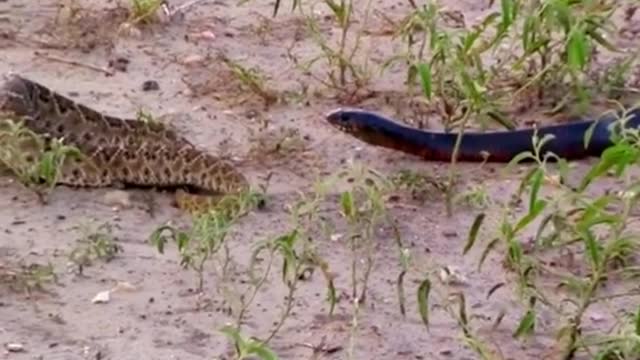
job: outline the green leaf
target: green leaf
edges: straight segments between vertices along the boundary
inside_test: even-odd
[[[256,355],[263,360],[279,360],[278,356],[264,344],[261,342],[256,341],[252,339],[247,340],[242,338],[238,330],[230,326],[224,326],[220,331],[226,336],[233,341],[239,359],[243,359],[250,355]]]
[[[486,115],[508,130],[515,130],[516,128],[516,124],[504,115],[502,112],[498,111],[488,111]]]
[[[176,238],[177,245],[180,252],[184,251],[187,248],[190,241],[190,237],[184,232],[178,232]]]
[[[544,175],[544,170],[538,167],[531,177],[531,189],[529,205],[529,213],[532,213],[536,204],[537,198],[538,193],[541,186]]]
[[[289,283],[287,279],[296,277],[297,258],[296,253],[294,249],[294,243],[298,236],[297,230],[293,230],[292,232],[279,237],[275,239],[274,243],[279,252],[283,258],[282,271],[282,281],[288,285]]]
[[[538,18],[534,16],[528,16],[525,21],[523,26],[522,41],[522,46],[525,54],[533,53],[534,49],[532,49],[532,44],[536,43],[536,33],[535,28],[538,22]]]
[[[414,86],[417,74],[417,65],[413,64],[414,65],[409,66],[407,72],[407,84],[413,88],[413,86]]]
[[[481,225],[486,215],[485,213],[479,213],[474,220],[469,233],[468,240],[463,250],[463,255],[467,253],[471,248],[475,242]]]
[[[591,231],[588,229],[582,232],[582,237],[585,243],[587,250],[587,254],[588,254],[592,264],[592,268],[596,271],[599,267],[601,262],[600,249],[596,240],[594,236]]]
[[[571,11],[566,1],[553,1],[551,10],[555,16],[555,20],[563,27],[565,34],[570,33],[572,26],[572,19],[570,15]]]
[[[482,92],[484,92],[483,87],[478,84],[469,74],[468,72],[461,68],[459,75],[461,78],[464,89],[467,97],[476,103],[480,103],[482,100]]]
[[[583,70],[587,62],[589,57],[588,50],[588,45],[586,37],[584,33],[579,29],[574,29],[570,34],[567,45],[567,50],[566,48],[568,59],[568,64],[572,70],[577,72]]]
[[[417,294],[418,306],[419,313],[422,321],[428,329],[429,325],[429,296],[431,288],[431,283],[429,279],[425,279],[420,283]]]
[[[456,295],[458,299],[458,306],[459,322],[463,325],[462,328],[463,332],[466,337],[470,337],[470,334],[468,328],[468,320],[466,308],[466,301],[465,297],[463,293],[457,293]]]
[[[342,193],[340,203],[341,203],[342,211],[344,216],[351,220],[355,219],[356,215],[355,211],[355,207],[352,193],[348,191]]]
[[[249,344],[245,349],[245,355],[257,355],[260,359],[265,360],[279,360],[278,356],[270,349],[263,344],[257,342],[250,339]]]
[[[501,0],[501,9],[502,21],[500,25],[500,31],[506,31],[509,26],[513,23],[514,10],[515,8],[513,0]]]
[[[422,87],[424,95],[430,100],[432,96],[432,78],[431,65],[424,63],[419,63],[417,66],[418,72],[420,76],[421,82]]]
[[[526,151],[520,153],[512,158],[507,165],[507,169],[527,159],[534,160],[536,159],[534,154],[530,151]]]
[[[518,338],[524,335],[531,334],[535,327],[535,314],[531,308],[525,314],[521,320],[516,330],[513,335],[514,338]]]
[[[594,121],[593,124],[591,124],[585,133],[584,138],[584,147],[585,149],[589,147],[588,146],[591,140],[593,133],[594,132],[597,125],[598,125],[598,121]]]
[[[543,218],[539,226],[534,239],[533,243],[537,245],[540,244],[540,239],[542,235],[544,230],[551,222],[554,218],[554,214],[549,214]]]
[[[505,31],[499,30],[496,34],[492,41],[488,42],[481,43],[481,45],[475,53],[482,53],[492,48],[504,37]],[[484,30],[495,21],[495,19],[499,18],[501,14],[497,12],[494,12],[485,17],[485,18],[482,22],[481,26],[483,30]],[[500,30],[502,28],[500,24],[498,24]]]
[[[171,236],[175,236],[175,231],[172,227],[168,225],[164,225],[156,229],[150,236],[149,240],[151,244],[155,246],[160,254],[164,254],[164,247],[166,243],[166,238],[161,234],[166,230],[171,233]]]
[[[639,155],[639,149],[633,148],[627,144],[622,143],[615,145],[604,150],[598,163],[593,166],[583,179],[578,190],[583,191],[594,179],[601,176],[607,172],[613,167],[617,167],[618,176],[627,165],[636,161]]]
[[[519,266],[522,258],[522,252],[523,254],[522,248],[519,242],[515,241],[510,241],[508,251],[509,255],[509,259],[510,259],[512,264]]]
[[[612,52],[620,52],[620,51],[616,46],[611,43],[598,32],[594,29],[592,29],[587,31],[587,34],[592,38],[599,44],[608,50]]]
[[[548,204],[546,200],[537,200],[533,205],[528,214],[521,218],[516,225],[514,229],[514,233],[515,233],[527,226],[530,223],[545,209],[547,204]]]
[[[640,336],[640,305],[635,315],[634,324],[634,331],[636,335]]]
[[[406,270],[402,270],[404,271],[401,271],[397,279],[396,284],[399,302],[400,312],[403,317],[406,317],[405,300],[404,285],[404,277],[406,274]]]
[[[486,246],[482,254],[481,255],[478,266],[478,271],[480,270],[484,262],[489,254],[496,246],[499,242],[499,238],[495,238]]]

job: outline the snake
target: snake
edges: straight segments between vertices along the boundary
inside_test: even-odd
[[[638,128],[640,124],[640,108],[632,108],[624,111],[606,113],[598,117],[578,117],[565,123],[531,128],[524,128],[510,131],[474,132],[464,132],[461,138],[456,159],[463,162],[485,162],[508,163],[523,152],[534,152],[537,148],[532,140],[535,134],[540,139],[550,135],[550,140],[543,142],[539,149],[538,155],[543,157],[551,153],[566,160],[575,160],[600,156],[605,150],[613,145],[612,135],[620,118],[624,118],[623,125],[628,128]],[[396,120],[379,113],[362,109],[338,108],[327,113],[324,118],[333,127],[365,143],[410,154],[428,161],[437,161],[448,162],[452,160],[458,136],[456,132],[442,132],[422,130],[406,126]],[[585,137],[588,133],[589,142],[585,142]]]
[[[49,142],[53,139],[62,139],[64,144],[76,147],[82,155],[65,160],[56,179],[56,184],[74,187],[136,187],[174,190],[177,206],[194,214],[209,210],[223,195],[244,193],[251,188],[246,177],[230,163],[198,148],[169,126],[160,122],[116,117],[105,114],[56,92],[36,81],[14,73],[4,74],[4,83],[0,89],[0,112],[4,118],[17,118],[28,129]],[[33,155],[27,157],[33,162]]]

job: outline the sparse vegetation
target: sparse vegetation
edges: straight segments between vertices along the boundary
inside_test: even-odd
[[[47,202],[47,195],[57,183],[62,168],[68,159],[80,158],[82,155],[78,149],[72,146],[64,145],[63,139],[51,139],[38,135],[24,126],[22,122],[17,122],[11,119],[0,120],[0,166],[7,168],[15,175],[22,184],[34,190],[42,202]]]
[[[77,244],[69,254],[69,260],[77,269],[78,274],[82,275],[85,268],[92,265],[97,259],[108,263],[114,259],[123,250],[122,246],[118,244],[112,232],[112,226],[108,223],[104,223],[94,228],[86,225],[81,226],[82,234],[81,238],[77,240]]]
[[[620,338],[596,331],[592,333],[583,328],[583,320],[590,307],[600,302],[608,302],[612,297],[599,294],[609,281],[619,281],[627,289],[616,296],[636,296],[640,295],[626,280],[637,277],[637,268],[630,264],[639,245],[640,232],[630,227],[630,209],[634,208],[638,198],[636,191],[639,182],[628,175],[627,171],[640,160],[640,150],[637,140],[637,129],[621,134],[616,145],[606,150],[601,159],[585,175],[576,190],[568,185],[563,186],[552,195],[544,193],[543,178],[560,172],[563,177],[568,174],[561,172],[567,168],[549,169],[550,157],[541,158],[537,152],[522,154],[513,164],[530,157],[537,163],[523,180],[518,191],[518,197],[528,192],[527,212],[519,217],[511,204],[505,206],[503,219],[495,237],[485,245],[479,265],[483,263],[487,256],[501,245],[504,250],[504,265],[514,274],[518,296],[529,305],[513,335],[519,337],[533,335],[536,327],[537,309],[542,306],[549,308],[564,322],[559,324],[557,330],[559,337],[556,349],[564,360],[570,358],[577,352],[593,353],[598,358],[605,358],[628,351],[628,337]],[[622,188],[614,193],[604,194],[588,193],[589,187],[606,176],[609,170],[615,170],[614,176],[623,180]],[[549,267],[546,252],[551,250],[569,253],[579,265],[575,268]],[[535,229],[535,236],[532,240],[532,249],[526,250],[520,239],[528,228]],[[477,217],[465,250],[471,249],[475,240],[475,234],[481,225],[484,213]],[[550,277],[556,281],[561,294],[542,286]],[[635,316],[637,309],[628,309],[626,316]],[[562,307],[566,301],[574,305],[569,308]],[[539,145],[550,138],[536,139]],[[534,225],[535,220],[540,220],[538,226]],[[603,337],[611,340],[602,342]],[[621,358],[628,358],[630,352]]]
[[[55,283],[57,280],[57,275],[52,264],[43,265],[36,263],[26,263],[22,261],[15,264],[8,263],[0,265],[0,285],[6,286],[13,291],[26,293],[30,295],[35,291],[46,291],[44,284]]]
[[[333,0],[324,0],[320,2],[329,12],[340,32],[338,43],[334,44],[324,33],[321,29],[318,21],[316,3],[311,3],[310,8],[306,9],[307,3],[294,0],[293,10],[299,9],[306,22],[307,27],[315,45],[320,49],[321,54],[307,61],[300,61],[297,56],[290,52],[289,56],[305,73],[309,74],[317,81],[331,89],[338,91],[342,97],[351,98],[361,89],[367,85],[372,76],[372,72],[369,68],[369,58],[360,51],[369,52],[373,49],[366,48],[363,51],[362,39],[371,8],[371,1],[368,0],[361,20],[361,26],[354,29],[355,21],[355,11],[359,10],[352,0],[341,0],[337,2]],[[315,64],[325,62],[323,69],[325,74],[318,74],[313,69]],[[276,1],[274,15],[278,12],[280,1]]]
[[[163,0],[130,0],[131,5],[130,14],[130,22],[134,24],[141,23],[147,23],[155,21],[157,18],[157,13],[160,8],[164,2]]]
[[[419,5],[410,0],[410,11],[397,20],[375,9],[372,1],[335,0],[307,1],[293,0],[291,12],[302,17],[310,40],[297,52],[298,35],[286,54],[303,89],[296,104],[309,104],[313,95],[325,95],[351,105],[371,101],[372,106],[383,106],[382,92],[374,89],[376,81],[400,72],[407,101],[418,102],[435,113],[445,131],[459,131],[458,142],[445,174],[394,167],[395,174],[387,175],[360,161],[340,164],[340,170],[316,178],[317,171],[306,171],[312,189],[296,189],[285,180],[274,209],[254,216],[274,216],[273,228],[256,227],[246,215],[265,200],[264,193],[226,197],[182,228],[171,221],[153,231],[147,239],[164,259],[177,258],[180,267],[194,274],[198,299],[219,304],[227,324],[211,323],[233,346],[233,359],[277,359],[283,344],[290,345],[286,326],[294,322],[302,302],[308,315],[346,313],[343,358],[365,359],[358,345],[373,305],[392,302],[402,320],[421,324],[420,330],[432,335],[454,323],[461,344],[481,359],[513,359],[502,347],[528,348],[540,358],[551,353],[555,359],[635,359],[640,357],[640,313],[638,288],[640,237],[638,225],[640,130],[630,130],[616,134],[614,146],[606,150],[600,159],[577,169],[555,155],[540,156],[539,149],[549,138],[532,138],[537,150],[522,154],[500,170],[487,175],[480,172],[489,166],[483,163],[465,172],[456,163],[457,148],[466,129],[513,129],[524,124],[520,115],[530,112],[550,117],[599,113],[602,106],[619,111],[637,104],[628,99],[639,93],[632,80],[640,49],[622,49],[616,41],[621,10],[631,19],[638,6],[622,0],[500,0],[479,19],[469,19],[443,2],[429,0]],[[9,168],[28,187],[53,189],[65,160],[82,155],[59,139],[41,139],[15,122],[6,121],[0,128],[0,165]],[[302,132],[314,135],[314,129],[299,130],[295,125],[278,127],[279,133],[268,131],[264,121],[247,132],[251,146],[247,156],[264,165],[268,156],[297,159],[301,152],[334,146],[328,141],[311,147]],[[265,70],[247,67],[221,51],[212,67],[225,66],[244,91],[258,96],[269,109],[288,105],[278,84]],[[122,250],[108,228],[88,231],[68,257],[81,271],[98,259],[108,261]],[[0,282],[29,292],[54,278],[53,267],[0,267]],[[478,277],[501,275],[489,290],[468,285],[452,264],[444,264],[437,252],[459,246],[460,263],[473,263]],[[131,0],[131,24],[152,22],[162,0]],[[485,179],[505,175],[517,180],[516,189],[503,200],[494,195]],[[442,201],[446,204],[440,218],[430,220],[434,227],[411,229],[411,220]],[[284,5],[278,0],[273,10],[274,20],[260,27],[261,43],[266,44]],[[306,291],[320,274],[323,290],[312,289],[323,298],[314,305]],[[393,54],[376,51],[374,33],[390,43]],[[487,323],[512,335],[497,340],[488,335]],[[548,350],[527,341],[540,335],[552,340]],[[393,208],[408,197],[419,202],[408,211]],[[458,240],[431,250],[431,240],[443,237]],[[455,218],[455,234],[445,234],[440,224]],[[246,325],[258,316],[269,319],[267,327]],[[377,278],[393,279],[374,287],[387,290],[382,296],[371,289]],[[277,306],[261,307],[260,299],[271,296]],[[507,301],[484,308],[502,294]],[[138,120],[156,121],[141,110]],[[373,22],[373,13],[390,29]],[[170,253],[168,243],[176,244],[176,253]],[[314,84],[323,91],[307,91]],[[466,241],[454,238],[464,232]],[[482,272],[492,265],[491,275]],[[431,326],[438,316],[438,327]]]
[[[264,100],[266,108],[274,104],[279,100],[279,96],[271,89],[267,87],[263,74],[256,68],[248,68],[222,54],[219,54],[218,59],[228,67],[237,79],[249,91],[254,93]]]

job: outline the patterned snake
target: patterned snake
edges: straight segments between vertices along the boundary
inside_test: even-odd
[[[24,119],[24,125],[36,134],[52,138],[63,138],[65,144],[75,146],[84,156],[71,159],[63,164],[57,183],[77,187],[134,186],[176,189],[176,199],[179,207],[191,212],[198,212],[208,208],[215,196],[243,192],[250,188],[246,178],[230,164],[200,150],[173,130],[159,123],[113,117],[101,113],[55,92],[36,82],[15,74],[8,74],[0,91],[0,112]]]
[[[356,109],[336,109],[325,116],[328,123],[346,133],[364,142],[418,156],[428,161],[451,161],[458,134],[427,131],[420,130],[404,126],[393,120],[373,112]],[[537,129],[539,139],[548,134],[555,136],[552,140],[545,143],[541,150],[541,157],[550,152],[567,160],[573,160],[600,155],[604,150],[612,145],[610,126],[622,115],[626,118],[625,127],[636,128],[640,126],[640,109],[636,108],[623,114],[609,115],[596,119],[581,119],[564,124],[541,127]],[[457,160],[472,162],[508,162],[523,151],[534,151],[532,139],[535,130],[531,128],[512,131],[502,131],[482,133],[465,132],[460,144]],[[592,129],[589,144],[585,146],[585,134]]]

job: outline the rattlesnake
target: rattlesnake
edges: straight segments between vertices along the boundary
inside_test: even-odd
[[[84,156],[71,159],[62,166],[57,183],[77,187],[133,186],[177,189],[176,198],[179,207],[191,211],[200,211],[212,194],[226,194],[243,192],[249,189],[249,183],[244,175],[227,162],[202,151],[164,124],[130,119],[123,119],[103,114],[89,107],[76,102],[34,81],[13,73],[4,76],[6,81],[0,89],[0,112],[9,113],[24,120],[24,125],[35,133],[52,138],[63,138],[65,144],[75,146]],[[185,187],[190,193],[184,192]]]

